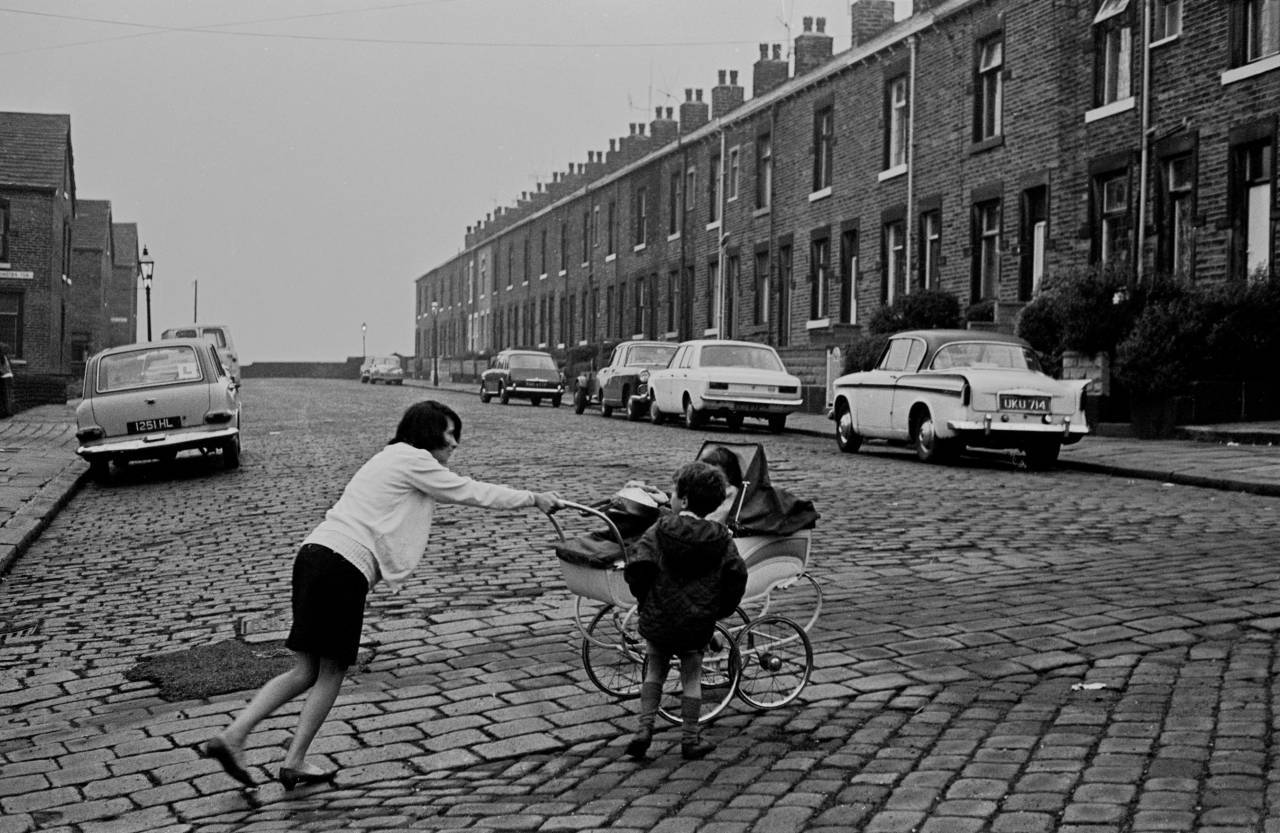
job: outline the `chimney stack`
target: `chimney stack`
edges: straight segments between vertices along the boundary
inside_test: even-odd
[[[695,89],[685,89],[686,99],[680,106],[680,113],[679,126],[682,133],[689,133],[706,124],[709,120],[709,112],[708,105],[702,101],[702,90],[698,88],[696,102],[694,98]]]
[[[743,104],[744,100],[744,91],[737,83],[737,71],[731,73],[732,82],[726,82],[727,70],[718,70],[718,84],[711,92],[711,118],[719,118]]]
[[[825,18],[819,17],[815,19],[806,16],[803,20],[804,32],[795,38],[795,73],[797,77],[813,71],[829,61],[833,54],[833,38],[824,32],[826,22]],[[816,21],[816,31],[813,30]]]
[[[856,0],[851,6],[852,30],[852,46],[856,47],[870,41],[892,27],[894,23],[894,0]]]
[[[754,64],[753,79],[753,98],[757,98],[773,90],[785,83],[789,77],[787,61],[781,57],[781,46],[776,44],[772,46],[773,56],[769,56],[769,44],[760,44],[760,59]]]
[[[679,129],[678,124],[673,117],[673,108],[667,108],[664,118],[663,107],[655,107],[655,117],[650,126],[650,133],[656,145],[661,146],[673,141],[678,137]]]

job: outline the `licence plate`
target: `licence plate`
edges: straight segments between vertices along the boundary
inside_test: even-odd
[[[1036,413],[1049,413],[1051,397],[1045,396],[1032,396],[1005,394],[999,394],[999,410],[1022,411]]]
[[[133,434],[153,432],[181,428],[181,417],[172,417],[155,418],[126,422],[127,433]]]
[[[746,411],[758,411],[763,410],[765,406],[759,403],[740,403],[735,406],[735,410]]]

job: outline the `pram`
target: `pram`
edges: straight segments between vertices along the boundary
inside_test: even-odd
[[[720,623],[703,659],[703,706],[700,720],[709,720],[721,712],[735,695],[752,707],[766,709],[784,706],[798,697],[812,673],[813,655],[808,633],[820,615],[822,595],[817,581],[808,573],[812,529],[818,517],[809,501],[800,501],[770,484],[764,450],[760,444],[707,441],[697,457],[720,445],[738,457],[744,481],[730,516],[736,544],[749,570],[745,596],[735,615]],[[574,616],[581,638],[581,655],[586,674],[599,689],[621,700],[638,696],[644,665],[644,642],[636,628],[636,602],[623,576],[631,544],[639,533],[607,501],[591,505],[567,503],[582,516],[602,521],[603,528],[568,539],[554,516],[550,516],[560,540],[555,548],[566,584],[575,595]],[[800,610],[790,617],[771,612],[775,594],[801,597],[788,611]],[[679,723],[679,709],[665,700],[658,713],[671,722]]]

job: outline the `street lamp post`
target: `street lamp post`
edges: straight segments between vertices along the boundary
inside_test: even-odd
[[[367,330],[367,324],[363,322],[361,326],[362,334],[362,360],[367,357],[367,342],[366,338]]]
[[[432,319],[432,353],[431,357],[433,386],[438,386],[439,381],[438,368],[438,333],[437,328],[438,314],[440,310],[440,306],[438,301],[432,301],[431,307]]]
[[[151,292],[154,270],[154,261],[149,254],[148,250],[145,245],[142,256],[139,262],[140,266],[145,294],[147,330],[147,341],[151,342],[152,338]]]

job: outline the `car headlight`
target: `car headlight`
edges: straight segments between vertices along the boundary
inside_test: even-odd
[[[647,384],[650,375],[648,370],[642,370],[638,376],[638,382],[642,384]]]

